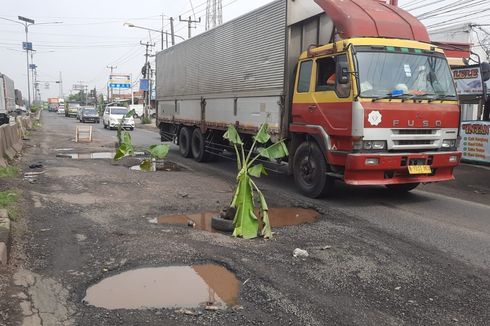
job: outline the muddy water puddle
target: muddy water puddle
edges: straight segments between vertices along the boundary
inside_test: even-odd
[[[178,164],[171,162],[163,162],[165,163],[152,164],[148,170],[144,169],[141,168],[140,165],[137,165],[130,167],[130,170],[136,171],[149,172],[159,172],[164,171],[168,172],[171,171],[181,171],[182,169]]]
[[[279,227],[304,224],[314,222],[319,218],[320,214],[316,211],[312,209],[298,208],[269,208],[269,219],[272,227]],[[202,213],[179,215],[175,215],[163,216],[150,220],[150,223],[158,224],[177,225],[185,225],[192,226],[195,228],[211,232],[219,232],[213,228],[211,221],[213,216],[216,216],[220,213],[214,212],[204,212]]]
[[[235,275],[222,266],[214,264],[201,264],[203,265],[159,267],[142,268],[129,271],[109,277],[88,288],[86,292],[86,296],[83,300],[86,304],[108,309],[140,309],[163,308],[201,308],[210,307],[222,309],[238,304],[239,282]]]
[[[67,153],[57,154],[56,157],[73,159],[75,160],[96,159],[113,159],[115,155],[115,152],[95,152],[91,153]],[[146,154],[143,152],[135,152],[135,156],[143,156]]]

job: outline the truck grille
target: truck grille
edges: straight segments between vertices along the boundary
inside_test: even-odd
[[[435,134],[437,131],[437,129],[394,129],[393,132],[395,134],[405,135],[422,134],[427,135]]]
[[[392,150],[405,150],[428,149],[435,149],[440,147],[441,143],[441,137],[442,131],[439,129],[392,129],[392,133],[391,137],[392,143]]]

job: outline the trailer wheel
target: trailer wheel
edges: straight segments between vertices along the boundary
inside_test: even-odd
[[[300,192],[309,197],[314,198],[322,197],[332,192],[334,186],[335,180],[327,175],[327,163],[324,157],[324,154],[316,143],[312,141],[304,142],[297,148],[294,158],[293,169],[294,177],[296,184],[299,188]]]
[[[409,192],[417,187],[420,183],[409,183],[405,184],[394,184],[386,185],[387,188],[395,192],[400,193],[405,193]]]
[[[205,150],[205,141],[204,137],[199,128],[194,129],[194,130],[192,134],[191,147],[192,154],[194,158],[197,162],[202,162],[206,161],[207,156]]]
[[[188,158],[192,155],[191,146],[191,129],[188,127],[182,127],[179,134],[179,149],[182,156]]]

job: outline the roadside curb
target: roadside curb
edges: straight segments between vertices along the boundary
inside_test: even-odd
[[[8,213],[6,209],[0,209],[0,265],[6,265],[8,261],[8,247],[10,235],[10,221],[8,215]]]

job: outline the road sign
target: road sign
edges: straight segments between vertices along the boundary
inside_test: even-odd
[[[33,64],[29,64],[29,68],[32,69],[36,69],[37,67],[37,65]]]
[[[32,24],[36,23],[35,22],[34,20],[21,16],[18,16],[18,19],[25,22]]]
[[[109,88],[115,88],[122,89],[131,88],[131,84],[129,83],[109,83]]]
[[[28,50],[32,51],[33,50],[32,43],[33,42],[22,42],[22,46],[23,50]]]
[[[144,91],[148,91],[149,87],[149,80],[147,79],[140,79],[140,90]]]

